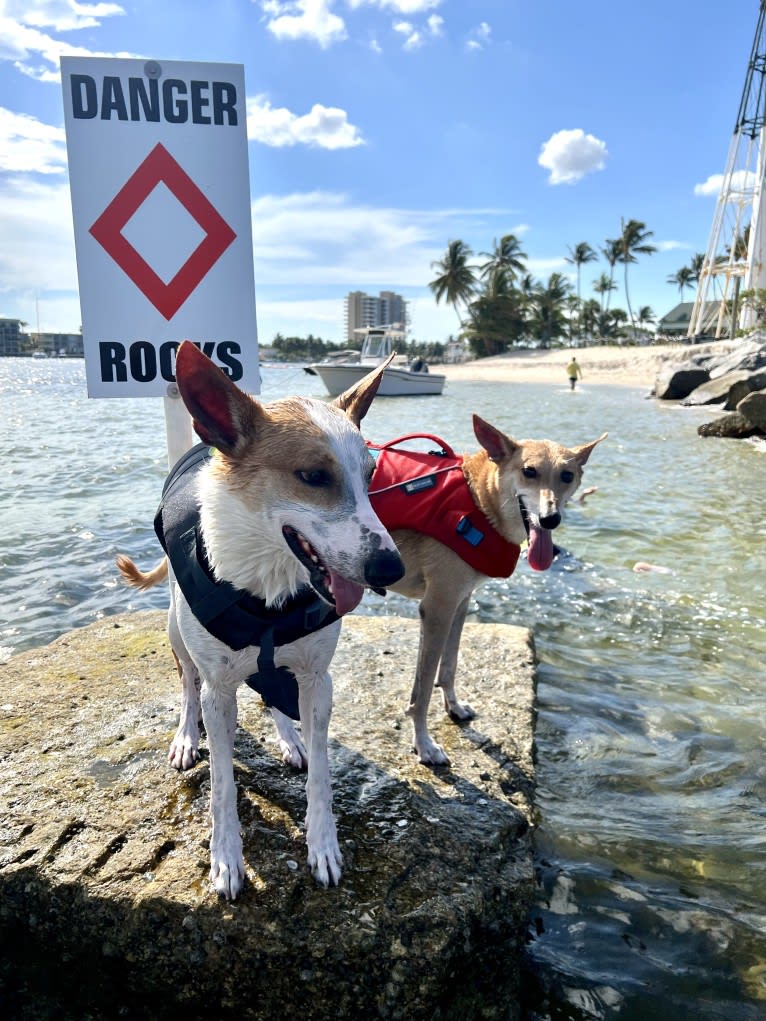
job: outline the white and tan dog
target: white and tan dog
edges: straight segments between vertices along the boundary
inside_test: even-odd
[[[340,617],[358,604],[365,586],[383,588],[400,579],[404,570],[394,544],[370,505],[367,490],[374,464],[358,428],[376,392],[385,366],[381,366],[329,405],[319,400],[288,398],[263,405],[245,394],[193,344],[184,342],[177,351],[176,382],[200,438],[215,451],[192,471],[198,525],[190,528],[186,519],[178,526],[181,544],[188,545],[193,563],[188,569],[171,550],[173,477],[158,518],[167,513],[163,542],[172,562],[169,635],[182,683],[181,718],[168,755],[175,768],[188,769],[197,759],[200,705],[210,751],[211,785],[211,881],[218,893],[233,900],[242,888],[245,873],[232,762],[238,686],[257,675],[280,683],[286,667],[297,681],[299,712],[305,744],[281,745],[285,760],[308,767],[306,827],[309,865],[319,884],[338,883],[342,862],[333,815],[326,743],[333,695],[328,669],[340,632]],[[128,557],[120,557],[117,564],[126,582],[142,589],[158,583],[168,574],[167,558],[149,573],[142,573]],[[284,644],[278,640],[283,621],[327,616],[316,629]],[[239,632],[225,641],[211,633],[229,612],[216,614],[228,600],[240,600],[232,606]],[[242,632],[241,624],[253,618],[264,635],[256,645]],[[191,577],[192,596],[181,591],[181,578]],[[199,600],[193,585],[201,585]]]
[[[606,433],[591,443],[569,449],[549,440],[515,440],[474,414],[473,429],[482,449],[464,457],[462,469],[475,504],[507,543],[518,546],[528,539],[528,561],[535,570],[546,570],[555,558],[551,532],[561,523],[563,509],[580,484],[583,468],[596,444],[606,438]],[[448,755],[429,735],[427,717],[433,683],[442,690],[445,711],[458,722],[474,718],[474,709],[456,695],[455,676],[461,635],[471,595],[488,578],[437,539],[411,530],[392,530],[392,536],[405,563],[405,577],[388,587],[396,592],[419,601],[421,628],[417,666],[408,712],[414,724],[414,748],[421,762],[433,765],[449,765]]]

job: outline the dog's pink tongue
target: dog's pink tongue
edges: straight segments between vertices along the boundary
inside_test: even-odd
[[[361,600],[364,593],[363,586],[344,578],[331,570],[331,587],[335,602],[335,612],[341,616],[354,610]]]
[[[540,571],[547,570],[551,566],[553,559],[553,549],[552,534],[550,530],[538,527],[530,526],[528,541],[527,561],[533,570]]]

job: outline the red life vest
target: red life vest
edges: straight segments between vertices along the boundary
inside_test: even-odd
[[[366,443],[377,464],[367,493],[373,508],[387,530],[410,529],[431,536],[453,550],[474,569],[489,577],[509,577],[514,571],[521,547],[508,541],[499,534],[474,501],[463,471],[463,457],[454,453],[442,439],[428,434],[409,434],[383,444]],[[436,444],[439,449],[426,452],[396,449],[398,444],[415,439],[426,439]]]

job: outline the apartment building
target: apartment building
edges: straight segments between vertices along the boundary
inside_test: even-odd
[[[373,326],[397,325],[399,329],[406,330],[408,323],[407,303],[402,296],[390,291],[381,291],[378,296],[372,296],[360,291],[348,293],[344,305],[344,335],[348,344],[358,343],[359,339],[354,333],[355,329]]]
[[[14,319],[0,318],[0,356],[18,356],[25,352],[28,342],[28,336],[22,332],[21,327],[24,325],[22,321]]]

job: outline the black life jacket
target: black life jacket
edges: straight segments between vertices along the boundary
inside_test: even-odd
[[[171,470],[163,488],[162,497],[154,522],[155,532],[170,562],[177,583],[195,617],[210,634],[237,652],[249,646],[259,646],[258,671],[246,679],[246,683],[261,695],[268,706],[276,708],[295,720],[299,719],[297,680],[290,670],[274,664],[274,648],[291,643],[340,619],[334,611],[308,584],[279,607],[268,607],[265,601],[214,577],[202,541],[197,477],[200,469],[210,458],[213,450],[205,444],[198,444],[186,453]]]

